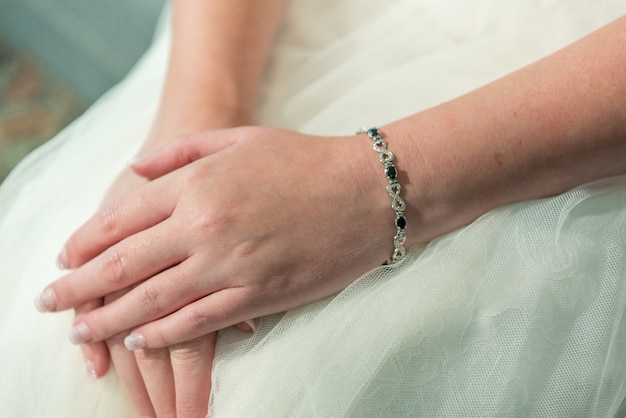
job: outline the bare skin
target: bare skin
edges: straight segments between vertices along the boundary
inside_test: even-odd
[[[391,254],[391,238],[395,230],[381,167],[365,136],[322,138],[277,129],[249,127],[188,135],[134,166],[135,171],[155,180],[107,206],[76,232],[65,245],[64,263],[75,270],[47,287],[48,311],[64,310],[134,285],[138,285],[113,303],[81,315],[74,325],[87,327],[86,341],[100,341],[132,328],[129,349],[160,348],[191,340],[248,319],[293,308],[336,293],[367,271],[381,264]],[[457,99],[380,128],[396,156],[407,207],[407,246],[418,245],[467,224],[491,209],[514,202],[554,195],[580,184],[626,172],[626,18],[622,18],[563,50]]]
[[[186,0],[172,1],[172,42],[167,73],[158,111],[150,132],[138,155],[150,154],[167,144],[174,138],[184,133],[252,124],[255,98],[268,50],[285,9],[287,0],[241,1],[236,4],[226,1],[201,2]],[[109,366],[109,354],[116,367],[117,373],[139,415],[143,417],[154,416],[205,417],[210,389],[210,372],[213,356],[215,335],[210,333],[188,342],[162,349],[130,352],[123,346],[123,339],[129,332],[120,332],[105,341],[85,343],[81,345],[89,376],[97,378],[105,374]],[[126,194],[146,184],[148,180],[138,176],[129,168],[120,174],[109,190],[101,205],[104,209]],[[77,320],[100,306],[111,303],[128,292],[129,287],[76,307]]]

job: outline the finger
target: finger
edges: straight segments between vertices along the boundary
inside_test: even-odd
[[[169,186],[166,182],[153,182],[147,184],[102,208],[75,232],[71,236],[63,248],[59,257],[59,264],[65,268],[76,268],[82,265],[108,248],[125,238],[159,223],[171,215],[175,206],[174,196],[178,188]]]
[[[150,155],[140,159],[131,165],[132,170],[139,175],[152,180],[186,165],[203,157],[209,156],[233,145],[236,141],[237,136],[230,134],[226,134],[227,131],[212,131],[183,135],[169,144],[159,151]]]
[[[93,342],[85,343],[80,346],[85,363],[85,368],[87,377],[90,381],[94,381],[106,374],[109,368],[109,352],[105,342],[101,341],[99,342]]]
[[[178,418],[190,418],[205,417],[208,411],[209,398],[211,387],[211,370],[215,352],[215,332],[195,340],[170,347],[169,349],[176,390],[176,412]]]
[[[114,302],[83,316],[73,326],[79,330],[89,330],[83,334],[96,341],[105,339],[124,330],[131,329],[140,325],[164,317],[207,294],[220,289],[216,283],[214,289],[197,279],[203,273],[200,266],[195,264],[189,259],[171,268],[165,270],[136,286],[126,294]]]
[[[44,308],[50,311],[58,311],[70,308],[130,286],[142,280],[149,278],[163,270],[184,260],[188,254],[185,243],[178,240],[175,226],[166,220],[158,225],[127,238],[107,250],[81,267],[49,285],[41,294],[40,300],[51,295],[52,303],[42,304]]]
[[[169,350],[166,348],[154,349],[138,350],[134,352],[136,360],[157,417],[176,417],[176,392]]]
[[[243,288],[229,288],[221,290],[185,306],[173,313],[163,318],[146,324],[133,330],[125,340],[125,346],[130,350],[134,350],[147,347],[156,348],[169,346],[194,339],[204,335],[244,321],[248,318],[258,317],[268,313],[257,312],[254,307],[253,300]]]
[[[146,417],[156,416],[149,394],[146,388],[135,358],[134,353],[128,351],[122,343],[127,332],[117,335],[111,338],[106,341],[114,366],[116,372],[124,388],[126,393],[137,412],[139,416]]]
[[[136,361],[134,353],[127,350],[123,345],[123,341],[128,332],[123,332],[111,338],[106,341],[114,367],[127,395],[131,401],[139,416],[146,417],[155,415],[154,409]],[[105,304],[110,303],[117,299],[127,292],[128,288],[105,297]]]
[[[93,381],[100,377],[104,376],[108,370],[109,366],[109,352],[105,342],[91,342],[89,343],[81,344],[81,349],[85,363],[86,373],[89,380]],[[75,309],[75,317],[77,318],[84,314],[102,306],[102,299],[97,299],[89,302]],[[70,332],[69,338],[72,340],[73,336]]]
[[[245,332],[255,332],[256,330],[256,321],[254,320],[248,320],[234,325],[234,327],[240,331]]]

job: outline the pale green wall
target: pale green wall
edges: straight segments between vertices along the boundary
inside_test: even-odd
[[[93,101],[122,77],[130,68],[149,44],[157,20],[164,0],[0,0],[0,33],[12,43],[33,53],[54,73],[78,89],[88,101]]]

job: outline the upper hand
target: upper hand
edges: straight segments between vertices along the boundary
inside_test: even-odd
[[[144,186],[99,212],[74,234],[65,246],[67,266],[77,269],[49,286],[47,291],[54,296],[54,310],[63,310],[126,287],[137,285],[119,300],[80,317],[91,340],[102,340],[123,330],[139,326],[127,341],[128,348],[162,347],[188,340],[248,319],[297,307],[335,293],[387,258],[393,229],[388,198],[384,192],[385,182],[366,138],[345,137],[325,138],[266,128],[240,128],[188,136],[152,159],[193,162]],[[144,172],[150,171],[150,161],[143,163]]]

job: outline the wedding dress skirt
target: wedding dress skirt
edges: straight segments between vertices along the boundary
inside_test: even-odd
[[[626,393],[626,181],[624,177],[582,186],[557,197],[521,203],[494,210],[468,226],[413,250],[400,268],[379,267],[334,297],[279,315],[259,319],[257,332],[251,336],[230,328],[219,333],[210,406],[214,417],[517,416],[583,417],[623,416]],[[259,101],[259,123],[319,134],[350,134],[358,127],[383,124],[455,97],[544,56],[626,13],[624,0],[480,0],[470,1],[450,0],[294,0],[274,49]],[[131,159],[150,128],[165,70],[169,31],[165,24],[147,53],[129,75],[69,127],[24,160],[0,188],[0,417],[135,417],[114,373],[88,385],[80,352],[66,340],[73,313],[43,315],[36,312],[31,301],[41,288],[61,274],[54,265],[57,254],[68,235],[95,211],[109,184]]]

